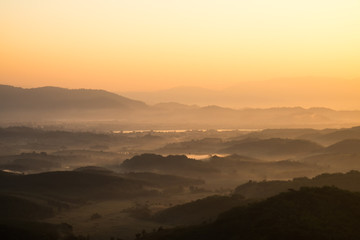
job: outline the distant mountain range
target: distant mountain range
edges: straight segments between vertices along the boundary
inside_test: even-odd
[[[79,89],[69,89],[54,87],[44,87],[27,89],[5,85],[0,85],[0,108],[3,110],[8,110],[12,111],[19,110],[57,110],[72,109],[76,110],[95,109],[116,109],[127,110],[137,108],[142,108],[146,107],[146,104],[142,102],[129,99],[116,94],[101,90]]]
[[[346,127],[358,125],[360,120],[360,111],[337,111],[325,108],[311,108],[291,107],[260,109],[244,109],[238,110],[211,105],[203,107],[180,104],[175,102],[163,103],[150,106],[145,103],[102,90],[77,89],[73,90],[54,87],[47,87],[27,89],[4,85],[0,85],[0,109],[2,117],[1,122],[15,122],[20,123],[44,121],[116,121],[111,127],[114,130],[155,129],[204,129],[233,128],[237,129],[248,128],[268,128],[313,127],[317,128],[332,127]]]
[[[144,101],[150,104],[154,104],[164,102],[177,102],[190,105],[195,104],[200,106],[215,105],[234,108],[238,109],[247,107],[254,108],[268,108],[278,106],[284,107],[301,106],[308,107],[321,106],[325,106],[337,109],[356,109],[360,110],[360,97],[358,93],[358,80],[343,80],[327,78],[301,77],[303,78],[296,78],[276,79],[260,81],[242,81],[230,87],[222,88],[220,87],[216,90],[199,87],[183,86],[155,91],[139,92],[117,92],[120,94],[127,97]]]

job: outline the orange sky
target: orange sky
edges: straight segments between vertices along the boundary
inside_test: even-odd
[[[246,81],[309,76],[342,79],[360,79],[360,1],[350,0],[189,0],[127,0],[2,0],[0,6],[0,83],[25,87],[35,87],[49,85],[73,88],[100,88],[115,91],[138,91],[164,89],[181,85],[194,86],[217,89],[226,87]],[[360,81],[355,86],[360,87]]]

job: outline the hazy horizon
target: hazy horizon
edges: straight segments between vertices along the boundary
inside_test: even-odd
[[[195,0],[0,0],[0,230],[2,239],[71,240],[165,240],[300,239],[325,240],[360,239],[360,30],[360,1],[356,0]]]
[[[213,105],[228,108],[238,109],[251,108],[279,108],[283,107],[324,108],[329,108],[335,110],[360,110],[360,97],[357,86],[359,80],[344,80],[328,78],[304,77],[300,78],[273,79],[261,81],[246,81],[233,85],[222,88],[207,88],[206,86],[188,85],[180,85],[169,88],[149,89],[146,91],[125,91],[112,88],[94,88],[83,86],[79,88],[73,87],[68,88],[62,84],[58,85],[41,85],[29,86],[6,84],[12,86],[26,89],[46,87],[57,87],[69,89],[81,89],[104,90],[113,93],[135,100],[142,101],[149,105],[155,105],[161,103],[178,103],[188,105],[196,105],[201,107]]]
[[[257,0],[249,2],[232,0],[223,2],[218,0],[176,1],[155,0],[151,1],[87,1],[83,0],[75,1],[14,0],[0,2],[0,25],[3,30],[0,40],[0,84],[29,88],[52,86],[74,89],[102,89],[153,104],[164,102],[176,102],[203,106],[214,105],[235,108],[254,107],[258,108],[299,106],[304,107],[326,107],[339,110],[351,110],[360,109],[360,62],[359,33],[356,23],[360,22],[360,1],[315,1]]]
[[[28,87],[49,85],[70,88],[93,88],[117,91],[152,91],[180,86],[198,86],[210,89],[220,89],[247,82],[310,76],[332,79],[340,85],[344,79],[352,79],[354,88],[360,89],[359,61],[360,51],[358,44],[360,37],[357,24],[360,20],[360,1],[312,1],[258,0],[249,2],[245,1],[170,1],[161,0],[147,1],[59,1],[36,1],[15,0],[0,2],[0,25],[3,31],[0,41],[0,50],[3,56],[0,60],[0,83]],[[319,80],[324,86],[323,90],[327,90],[327,83]],[[293,80],[287,80],[288,84],[292,84]]]

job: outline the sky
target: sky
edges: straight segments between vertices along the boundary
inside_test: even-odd
[[[0,0],[0,83],[23,87],[56,86],[71,88],[97,88],[115,91],[149,91],[170,88],[178,86],[194,86],[212,89],[227,88],[242,82],[272,80],[270,79],[302,78],[308,76],[321,78],[326,88],[326,78],[337,79],[339,85],[344,79],[352,81],[351,89],[360,87],[360,1],[354,0],[179,0]]]

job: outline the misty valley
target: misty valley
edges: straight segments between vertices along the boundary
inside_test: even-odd
[[[360,1],[328,0],[307,1],[299,0],[210,0],[115,0],[0,0],[0,240],[360,240]]]
[[[115,131],[68,130],[60,125],[46,125],[41,127],[11,126],[0,128],[0,193],[1,209],[0,232],[8,239],[206,239],[303,239],[308,236],[312,239],[355,239],[360,236],[358,228],[360,212],[360,154],[360,127],[319,129],[303,128],[248,130],[127,131],[119,132]]]
[[[261,109],[255,108],[233,109],[216,106],[202,107],[171,102],[151,105],[102,90],[70,89],[51,87],[26,89],[12,86],[0,85],[0,233],[1,239],[28,240],[59,240],[208,239],[356,239],[360,239],[360,128],[358,122],[360,111],[348,111],[319,108],[286,107]]]

